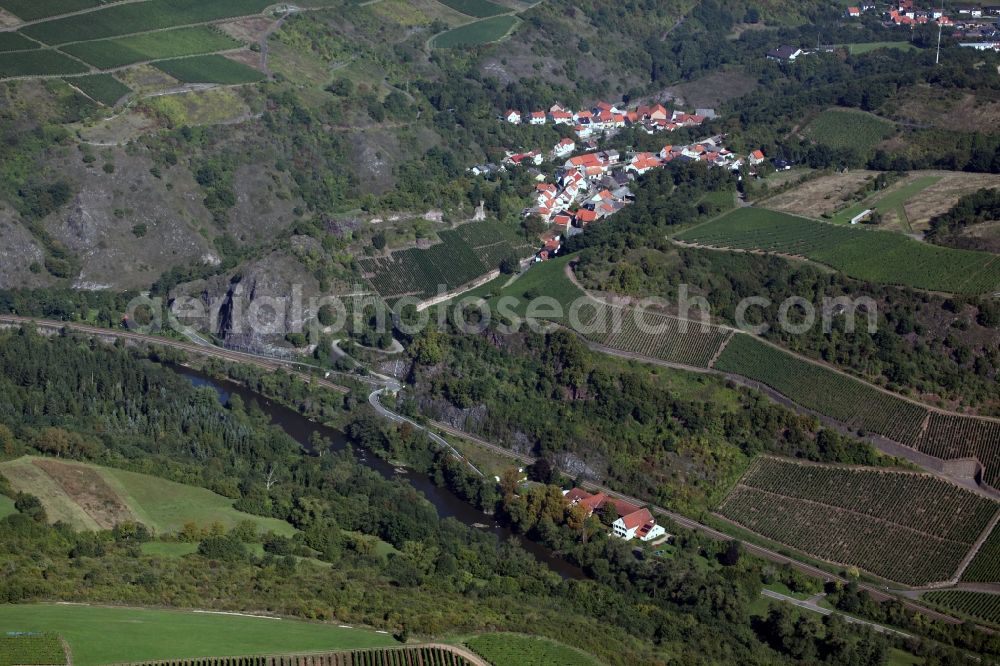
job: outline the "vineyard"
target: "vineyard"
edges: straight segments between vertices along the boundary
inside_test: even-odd
[[[25,21],[32,21],[57,15],[79,11],[101,5],[101,0],[47,0],[43,3],[36,0],[0,0],[0,8],[6,10]]]
[[[415,248],[394,252],[388,257],[360,259],[359,263],[372,286],[384,299],[397,299],[406,295],[424,299],[437,295],[440,287],[446,292],[497,269],[502,259],[512,253],[527,257],[531,250],[512,229],[495,222],[476,222],[465,224],[455,229],[438,232],[441,242],[425,249]]]
[[[223,657],[146,662],[142,662],[132,666],[473,666],[469,660],[449,648],[432,646],[415,646],[417,647],[378,648],[321,654],[274,656]]]
[[[597,662],[588,656],[569,647],[544,638],[505,633],[480,635],[465,643],[468,647],[495,666],[597,666]]]
[[[480,45],[498,41],[510,32],[520,22],[517,17],[509,15],[501,15],[480,20],[454,28],[437,36],[433,39],[432,44],[435,48],[451,48]]]
[[[815,142],[839,149],[854,149],[869,152],[879,143],[895,133],[895,127],[893,123],[863,112],[851,109],[826,109],[806,126],[803,133]]]
[[[933,477],[915,473],[855,468],[842,468],[793,462],[763,456],[755,461],[718,509],[720,514],[748,529],[822,559],[858,567],[885,578],[908,584],[922,584],[949,579],[999,507],[997,503]]]
[[[595,303],[596,310],[581,308],[581,323],[587,328],[581,332],[589,339],[610,348],[681,364],[704,368],[708,368],[711,360],[725,342],[729,334],[728,330],[713,326],[702,327],[700,323],[687,321],[666,315],[630,308],[624,308]]]
[[[219,55],[203,55],[191,57],[160,61],[153,63],[157,68],[184,83],[215,83],[231,85],[251,83],[265,78],[262,73],[243,64]]]
[[[54,634],[46,633],[22,633],[12,632],[0,637],[0,666],[34,666],[38,665],[51,666],[66,664],[67,659],[59,637]]]
[[[916,441],[914,448],[933,456],[946,460],[971,457],[977,458],[984,468],[983,477],[984,482],[994,488],[1000,487],[1000,422],[964,416],[931,412],[926,430]]]
[[[213,27],[198,26],[112,39],[76,43],[63,47],[62,51],[78,58],[100,69],[110,69],[145,61],[208,53],[239,48],[242,44]]]
[[[928,409],[880,390],[863,382],[825,367],[798,358],[748,335],[737,335],[731,340],[714,365],[716,369],[741,375],[769,386],[802,406],[839,420],[853,428],[875,433],[904,444],[915,442]]]
[[[1000,525],[993,528],[993,530],[962,575],[962,580],[968,582],[1000,583]]]
[[[485,18],[505,13],[510,10],[505,7],[501,6],[487,0],[438,0],[443,4],[459,12],[475,18]]]
[[[948,611],[977,620],[1000,626],[1000,595],[982,592],[975,592],[955,590],[934,591],[923,595],[922,599],[936,606]]]
[[[67,82],[79,89],[91,98],[108,106],[112,106],[120,99],[131,92],[129,88],[109,74],[96,74],[92,75],[77,77],[67,80]]]
[[[1000,257],[989,253],[954,249],[921,243],[898,233],[863,229],[818,222],[790,215],[754,208],[742,208],[679,235],[676,239],[689,243],[731,249],[770,251],[802,256],[829,265],[857,279],[955,293],[983,293],[995,290],[1000,284]]]

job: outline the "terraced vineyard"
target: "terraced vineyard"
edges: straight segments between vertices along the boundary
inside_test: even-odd
[[[1000,504],[930,476],[906,472],[814,465],[760,456],[719,507],[719,514],[761,535],[793,547],[815,557],[845,565],[857,566],[881,577],[907,584],[922,584],[949,579],[998,509]]]
[[[1000,256],[984,252],[960,250],[921,243],[901,234],[822,223],[782,213],[753,208],[742,208],[678,235],[677,239],[683,242],[730,249],[770,251],[802,256],[831,266],[855,278],[886,284],[894,284],[944,292],[980,294],[993,291],[1000,287]]]
[[[438,35],[433,39],[432,44],[435,48],[453,48],[483,45],[500,40],[517,25],[519,21],[517,17],[509,15],[500,15],[463,25]]]
[[[111,39],[76,43],[63,47],[63,51],[101,69],[110,69],[145,61],[209,53],[238,48],[243,44],[212,27],[197,26]]]
[[[946,460],[973,457],[977,458],[984,467],[983,481],[994,488],[1000,488],[1000,422],[970,417],[931,412],[926,430],[916,441],[914,448],[933,456]]]
[[[702,327],[700,323],[688,322],[662,314],[600,304],[599,310],[582,322],[589,330],[583,331],[588,339],[610,348],[681,364],[704,368],[708,368],[710,362],[729,336],[729,331],[715,326]]]
[[[804,360],[764,343],[749,335],[742,334],[734,337],[714,365],[716,369],[741,375],[769,386],[803,406],[843,422],[854,428],[878,434],[905,444],[917,440],[922,422],[928,413],[927,409],[828,368]]]
[[[962,580],[968,582],[1000,583],[1000,524],[993,529],[993,530],[962,575]]]
[[[359,263],[374,289],[386,300],[395,300],[405,295],[423,299],[438,295],[440,286],[448,291],[467,283],[498,268],[501,259],[512,252],[527,257],[532,250],[513,229],[496,222],[476,222],[463,225],[455,229],[439,232],[441,242],[426,249],[415,248],[394,252],[388,257],[360,259]]]
[[[972,619],[1000,626],[1000,595],[981,592],[954,590],[928,592],[922,598],[933,605],[941,608]]]
[[[112,106],[120,99],[131,92],[129,88],[109,74],[96,74],[87,76],[75,77],[66,81],[76,87],[93,99],[108,106]]]
[[[486,0],[438,0],[443,4],[459,12],[475,18],[485,18],[505,13],[511,10],[507,8]]]
[[[47,633],[15,633],[0,635],[0,666],[33,666],[38,665],[55,666],[67,663],[66,656],[60,640],[55,634]]]
[[[138,663],[132,666],[472,666],[471,662],[463,656],[443,647],[416,646],[410,647],[372,649],[322,654],[270,656],[229,657],[149,662]]]
[[[243,64],[218,55],[203,55],[191,57],[160,61],[153,63],[156,67],[184,83],[214,83],[232,85],[261,81],[264,77],[262,73]]]

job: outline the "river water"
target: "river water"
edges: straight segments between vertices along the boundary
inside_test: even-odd
[[[513,539],[530,554],[564,578],[582,579],[587,578],[582,570],[560,558],[552,551],[542,545],[527,539],[496,523],[492,516],[483,513],[454,494],[449,489],[437,486],[425,475],[401,468],[397,468],[363,448],[355,447],[355,453],[359,462],[375,470],[387,479],[403,478],[420,491],[435,508],[441,518],[451,517],[467,525],[490,531],[502,540]],[[332,450],[343,450],[348,444],[345,435],[339,431],[311,421],[294,410],[273,402],[239,384],[214,378],[189,368],[177,366],[167,366],[195,385],[213,388],[224,405],[232,394],[238,395],[247,403],[254,402],[268,415],[273,423],[279,426],[307,451],[313,450],[308,439],[315,432],[332,443]]]

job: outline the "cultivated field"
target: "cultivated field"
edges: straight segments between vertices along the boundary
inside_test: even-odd
[[[766,251],[802,256],[829,265],[857,279],[945,292],[978,294],[995,291],[1000,285],[1000,256],[982,252],[958,250],[921,243],[901,234],[824,223],[757,208],[745,208],[735,210],[719,218],[678,235],[678,241],[721,248]]]
[[[359,263],[372,286],[385,299],[397,299],[406,295],[424,299],[437,295],[441,284],[446,292],[499,268],[500,260],[512,253],[526,257],[531,251],[514,229],[495,222],[475,222],[462,225],[455,229],[438,232],[441,242],[426,249],[413,248],[394,252],[388,257],[360,259]]]
[[[109,69],[146,61],[192,55],[204,54],[239,48],[242,44],[213,27],[205,26],[197,26],[111,39],[76,43],[65,46],[62,50],[100,69]]]
[[[42,502],[51,521],[61,520],[81,530],[108,529],[123,521],[139,521],[161,534],[179,531],[189,521],[203,528],[217,522],[229,529],[244,519],[256,523],[261,531],[270,530],[287,536],[295,530],[284,521],[245,514],[232,508],[233,501],[205,489],[173,482],[147,475],[94,465],[43,458],[26,457],[0,464],[0,472],[8,478],[15,489],[37,495]]]
[[[25,21],[32,21],[44,18],[83,10],[99,6],[102,0],[47,0],[43,1],[35,0],[0,0],[0,7]]]
[[[91,98],[108,106],[112,106],[120,99],[131,92],[129,88],[109,74],[97,74],[66,79],[67,83],[79,89]]]
[[[501,15],[467,24],[453,29],[434,37],[432,44],[435,48],[451,48],[481,45],[497,41],[507,35],[516,25],[520,19],[510,15]]]
[[[977,418],[931,412],[925,430],[912,446],[916,449],[933,456],[946,460],[975,457],[984,465],[984,481],[992,487],[1000,489],[1000,422]]]
[[[893,226],[907,232],[912,231],[909,219],[904,207],[907,202],[921,192],[937,183],[939,177],[931,175],[909,179],[843,210],[832,216],[831,221],[836,223],[849,224],[854,217],[868,209],[877,210],[882,216],[884,226]]]
[[[989,593],[955,590],[929,592],[921,598],[933,605],[956,614],[994,625],[1000,625],[1000,595]]]
[[[837,149],[856,149],[862,152],[870,152],[881,142],[895,133],[895,125],[890,122],[861,111],[845,109],[829,109],[822,112],[803,129],[803,134],[818,143]]]
[[[700,323],[684,321],[672,316],[650,312],[640,312],[633,308],[620,308],[595,303],[594,316],[590,316],[591,309],[581,310],[581,323],[593,329],[582,331],[587,338],[607,347],[626,352],[635,353],[669,362],[705,368],[723,345],[730,334],[728,330],[713,326],[702,327]]]
[[[963,574],[962,580],[968,582],[1000,583],[1000,526],[996,526],[993,530]]]
[[[264,77],[262,73],[243,64],[219,55],[204,55],[191,57],[160,61],[153,63],[157,68],[184,83],[214,83],[232,85],[250,83],[262,80]]]
[[[468,647],[495,666],[549,666],[558,664],[560,666],[598,666],[598,662],[589,656],[572,648],[544,638],[505,633],[479,635],[465,643]]]
[[[471,666],[470,660],[450,649],[434,646],[413,646],[415,647],[377,648],[347,652],[337,652],[322,654],[294,655],[281,655],[250,657],[245,656],[214,658],[208,660],[196,659],[174,661],[168,666]],[[147,665],[137,664],[132,666],[164,666],[158,663],[151,663]]]
[[[85,65],[59,52],[50,50],[34,50],[21,52],[6,52],[0,53],[0,78],[47,75],[60,75],[84,73],[88,70]]]
[[[23,50],[31,50],[40,48],[38,44],[15,32],[0,32],[0,52]]]
[[[442,4],[466,15],[477,18],[486,18],[506,13],[511,10],[487,0],[438,0]]]
[[[271,4],[271,0],[214,0],[208,3],[201,0],[149,0],[145,2],[111,5],[101,10],[26,26],[20,30],[25,35],[54,46],[71,42],[94,40],[193,24],[210,22],[233,17],[257,14]]]
[[[58,636],[52,633],[30,632],[19,633],[15,632],[9,632],[4,635],[0,635],[0,666],[58,666],[67,663],[66,655]]]
[[[906,584],[923,584],[949,579],[1000,507],[998,503],[929,475],[907,472],[817,465],[764,456],[756,459],[719,508],[719,514],[759,534],[828,561],[856,566],[879,576]]]
[[[174,660],[232,655],[276,654],[313,651],[344,650],[392,646],[395,642],[391,636],[357,628],[347,629],[328,624],[196,612],[78,605],[35,604],[31,605],[0,605],[0,627],[5,631],[51,632],[59,635],[68,643],[75,666],[94,666],[105,664],[159,660]]]

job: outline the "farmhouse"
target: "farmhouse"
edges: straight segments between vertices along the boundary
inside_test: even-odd
[[[647,508],[642,508],[625,501],[610,497],[602,492],[591,494],[579,488],[575,488],[563,494],[569,505],[580,505],[587,509],[588,516],[610,504],[614,506],[619,516],[612,525],[612,533],[617,537],[627,541],[638,537],[643,541],[650,541],[666,534],[665,528],[656,524],[655,519]]]

